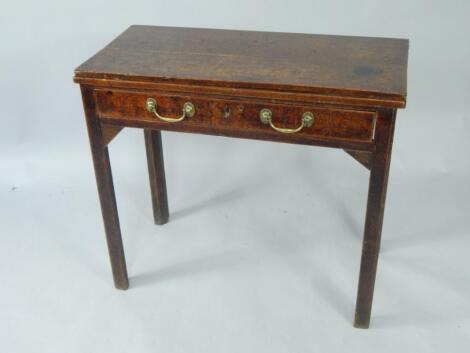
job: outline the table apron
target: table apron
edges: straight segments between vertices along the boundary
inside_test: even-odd
[[[375,151],[375,143],[371,142],[356,142],[345,140],[344,141],[338,140],[333,141],[325,139],[308,136],[297,135],[294,140],[293,136],[280,134],[276,137],[268,137],[264,134],[259,132],[253,131],[236,130],[232,128],[211,127],[203,126],[192,126],[190,130],[186,127],[175,124],[163,124],[156,121],[155,122],[122,118],[108,118],[102,117],[99,121],[109,126],[113,126],[148,129],[154,130],[190,133],[248,139],[287,143],[294,144],[307,145],[332,148],[347,149],[351,150],[372,152]]]

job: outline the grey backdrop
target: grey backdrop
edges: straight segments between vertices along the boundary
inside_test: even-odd
[[[470,344],[469,174],[470,120],[469,105],[470,79],[470,1],[428,1],[185,1],[17,1],[0,3],[0,279],[0,352],[315,352],[463,352]],[[360,165],[339,150],[171,133],[163,134],[171,220],[165,227],[154,226],[152,221],[142,132],[126,129],[110,147],[131,285],[127,292],[113,290],[78,86],[72,83],[73,69],[131,24],[146,24],[410,38],[408,105],[398,115],[371,330],[352,329],[368,174]]]

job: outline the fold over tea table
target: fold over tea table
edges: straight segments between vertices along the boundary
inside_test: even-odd
[[[143,26],[131,26],[110,44],[76,69],[74,80],[80,84],[115,286],[120,289],[127,289],[129,285],[107,146],[125,126],[144,129],[154,216],[156,224],[165,224],[169,218],[161,136],[161,130],[227,136],[343,149],[370,171],[370,178],[354,325],[363,329],[369,326],[391,155],[396,109],[405,107],[406,93],[408,40],[395,39],[280,33]]]

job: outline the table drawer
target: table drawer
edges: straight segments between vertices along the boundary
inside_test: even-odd
[[[276,136],[282,136],[282,140],[299,138],[304,140],[308,138],[326,140],[369,142],[373,140],[376,113],[372,111],[351,110],[336,108],[327,108],[310,105],[279,103],[233,99],[178,95],[173,95],[165,93],[155,93],[99,90],[95,92],[97,101],[99,117],[108,120],[114,119],[146,123],[146,127],[150,122],[155,129],[181,131],[189,131],[206,132],[212,134],[230,135],[232,131],[237,137],[245,133],[251,137],[263,134],[263,138],[276,140]],[[187,102],[191,102],[193,110],[188,110],[183,115],[183,107]],[[153,111],[149,111],[148,102],[149,97],[154,100]]]

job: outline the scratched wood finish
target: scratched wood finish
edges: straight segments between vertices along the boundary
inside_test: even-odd
[[[217,86],[258,88],[345,96],[372,97],[379,99],[395,99],[403,107],[406,94],[406,76],[408,40],[397,39],[263,32],[144,26],[132,26],[99,53],[76,69],[76,76],[112,79],[130,79],[137,81],[188,83],[204,84]]]
[[[408,40],[373,38],[160,27],[132,26],[109,45],[75,70],[74,81],[81,85],[83,101],[114,280],[117,288],[125,289],[129,286],[110,166],[107,145],[124,127],[144,128],[154,219],[157,224],[166,223],[169,217],[161,136],[161,130],[218,135],[330,147],[341,148],[371,171],[354,323],[354,327],[369,328],[381,236],[396,114],[396,109],[405,107]],[[282,134],[260,123],[259,112],[262,107],[273,110],[273,121],[278,127],[293,128],[298,126],[303,112],[312,111],[315,115],[314,125],[295,134]],[[159,113],[173,117],[179,115],[184,101],[192,101],[196,107],[196,115],[179,123],[164,123],[145,110],[146,97],[157,98]]]

